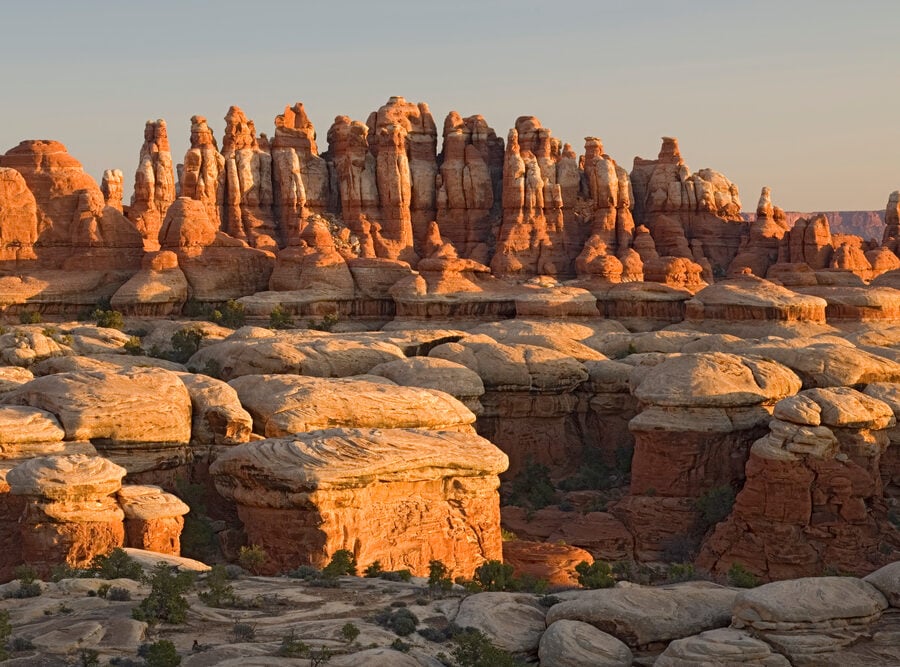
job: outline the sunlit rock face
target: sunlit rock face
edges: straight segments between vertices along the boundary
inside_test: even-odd
[[[250,542],[264,547],[268,558],[265,571],[281,572],[307,563],[321,568],[338,549],[352,550],[362,568],[378,560],[386,570],[407,569],[418,575],[427,575],[430,559],[442,560],[454,573],[469,576],[483,560],[502,559],[499,520],[498,474],[507,467],[507,457],[486,440],[470,433],[425,431],[405,429],[331,429],[266,440],[232,448],[217,459],[210,469],[220,494],[236,503]]]

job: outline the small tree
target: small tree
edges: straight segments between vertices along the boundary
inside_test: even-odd
[[[452,639],[456,645],[451,652],[454,661],[454,667],[518,667],[524,664],[518,661],[510,654],[494,646],[490,639],[479,630],[472,628],[467,628]]]
[[[583,561],[576,565],[575,570],[579,584],[584,588],[593,589],[610,588],[614,586],[615,582],[610,565],[601,561],[596,561],[591,564]]]
[[[206,604],[212,607],[222,608],[234,606],[238,599],[234,591],[233,586],[228,583],[228,575],[225,567],[221,565],[214,565],[208,574],[206,580],[207,590],[199,593],[199,598]]]
[[[173,643],[168,640],[163,639],[152,643],[142,645],[137,653],[144,659],[147,667],[177,667],[181,664],[182,659]]]
[[[97,309],[92,313],[92,317],[95,321],[98,327],[109,328],[120,330],[124,329],[124,320],[121,312],[114,310]]]
[[[351,551],[344,549],[335,551],[332,556],[331,560],[322,571],[323,576],[327,578],[335,578],[339,576],[346,575],[356,576],[357,572],[357,564],[355,556]]]
[[[429,570],[428,589],[433,594],[443,594],[451,590],[453,583],[451,578],[449,569],[439,560],[431,560],[429,564]]]
[[[355,624],[348,622],[342,626],[340,633],[342,638],[349,644],[352,644],[360,634],[360,630]]]
[[[241,566],[255,575],[259,574],[262,567],[265,563],[268,557],[266,552],[262,546],[253,544],[255,545],[243,546],[239,550],[238,561]]]
[[[289,312],[279,303],[271,310],[269,317],[269,328],[274,329],[289,329],[294,327],[294,322]]]
[[[161,561],[144,580],[152,587],[149,595],[133,610],[132,614],[135,619],[152,624],[161,621],[174,624],[183,623],[186,619],[189,604],[183,594],[187,592],[193,585],[194,577],[192,572],[180,572],[175,568]]]
[[[718,523],[728,517],[731,512],[735,499],[734,490],[728,485],[722,485],[710,489],[701,495],[695,502],[695,507],[699,511],[704,530]]]
[[[741,563],[733,563],[727,573],[727,577],[730,584],[735,587],[742,588],[756,588],[760,583],[758,578],[744,567]]]
[[[384,571],[380,561],[376,560],[367,567],[365,568],[363,576],[367,578],[376,578],[380,576]]]
[[[234,300],[228,300],[222,308],[214,310],[210,319],[214,322],[226,327],[234,329],[240,328],[245,324],[246,316],[244,305]]]
[[[512,565],[496,560],[490,560],[475,569],[474,579],[483,591],[503,591],[516,590],[518,586],[514,576],[514,569]]]
[[[91,563],[91,571],[98,577],[104,579],[112,579],[125,578],[140,581],[144,573],[139,563],[129,556],[125,550],[117,547],[107,554],[95,556]]]
[[[204,334],[199,328],[193,327],[178,330],[170,339],[172,350],[169,356],[170,360],[179,363],[185,363],[199,350]]]

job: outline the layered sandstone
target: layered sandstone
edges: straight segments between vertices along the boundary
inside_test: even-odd
[[[126,547],[180,556],[180,537],[184,522],[183,516],[191,509],[177,497],[155,486],[126,485],[117,491],[117,500],[124,513],[125,543]]]
[[[468,576],[485,560],[502,559],[499,520],[498,474],[506,468],[507,457],[485,439],[468,433],[386,429],[330,429],[237,446],[225,453],[210,467],[220,494],[236,503],[250,543],[262,545],[268,556],[265,572],[284,571],[307,563],[321,568],[338,549],[351,549],[362,568],[377,560],[388,570],[407,569],[418,575],[427,574],[429,560],[441,560],[455,574]]]
[[[140,150],[139,164],[135,173],[134,190],[128,215],[142,235],[147,248],[152,250],[157,247],[157,238],[168,208],[176,198],[176,181],[165,121],[161,119],[155,121],[147,121],[144,133],[144,142]]]

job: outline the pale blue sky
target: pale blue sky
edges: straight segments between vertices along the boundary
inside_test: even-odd
[[[586,135],[601,136],[608,153],[630,171],[634,155],[656,157],[660,135],[677,135],[690,169],[719,169],[739,185],[745,209],[754,209],[761,185],[771,185],[775,203],[790,210],[880,209],[900,182],[900,0],[661,1],[471,1],[383,0],[374,2],[170,1],[143,2],[10,0],[0,5],[0,61],[4,62],[0,103],[0,152],[27,138],[57,138],[97,179],[106,167],[123,169],[129,196],[145,119],[166,118],[175,159],[180,162],[187,147],[191,114],[205,115],[220,139],[228,105],[239,104],[262,131],[272,134],[273,118],[285,105],[303,101],[317,129],[322,151],[328,126],[339,113],[363,120],[392,94],[429,103],[439,128],[448,110],[482,114],[503,138],[517,116],[532,114],[580,152]]]

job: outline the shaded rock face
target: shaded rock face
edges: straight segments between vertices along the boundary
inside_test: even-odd
[[[828,389],[811,389],[776,403],[769,434],[753,444],[746,467],[746,481],[727,520],[719,524],[704,544],[697,563],[715,572],[725,572],[736,562],[766,580],[820,574],[830,568],[861,575],[897,558],[900,545],[896,530],[887,522],[880,465],[883,452],[890,442],[887,429],[895,424],[893,412],[888,404],[847,387]]]
[[[472,434],[391,429],[331,429],[237,446],[220,456],[210,468],[220,494],[236,503],[250,543],[262,545],[268,556],[264,571],[281,572],[307,563],[321,568],[338,549],[352,550],[362,568],[378,560],[386,570],[407,569],[418,575],[427,574],[430,559],[442,560],[456,575],[470,576],[483,561],[502,558],[499,525],[498,474],[506,468],[507,458],[489,442]]]
[[[796,392],[802,387],[799,378],[787,368],[771,361],[753,360],[722,353],[693,353],[673,356],[656,365],[636,366],[630,378],[633,393],[642,408],[629,424],[634,440],[630,493],[612,509],[635,537],[635,551],[640,560],[658,559],[677,540],[687,540],[696,549],[701,513],[697,507],[700,497],[740,488],[748,448],[766,429],[775,402]]]

